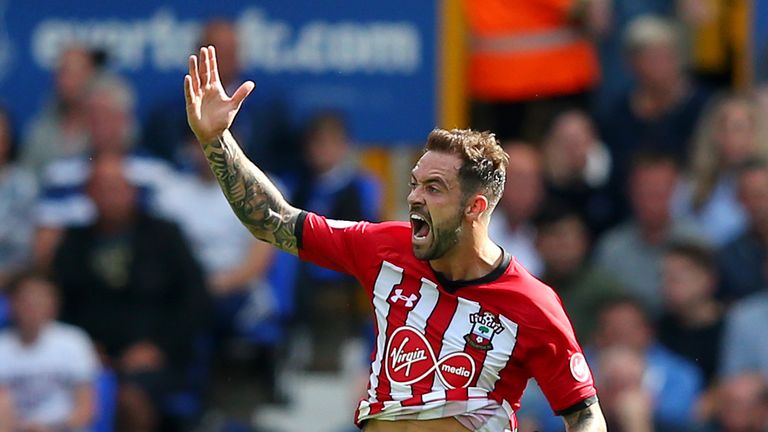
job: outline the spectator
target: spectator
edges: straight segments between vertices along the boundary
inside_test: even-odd
[[[124,82],[114,77],[105,77],[92,84],[85,102],[86,125],[89,135],[89,152],[79,155],[55,160],[47,166],[42,181],[42,194],[37,206],[37,222],[40,226],[37,235],[37,259],[42,267],[49,261],[62,229],[68,226],[82,226],[93,222],[95,215],[94,205],[84,191],[91,167],[92,159],[104,155],[117,155],[123,157],[126,173],[132,183],[139,187],[141,204],[145,207],[155,193],[172,182],[173,173],[169,166],[135,148],[135,139],[137,135],[137,124],[134,116],[135,96],[131,88]]]
[[[377,221],[381,215],[381,194],[379,181],[361,170],[354,161],[350,139],[345,122],[339,113],[329,111],[317,113],[309,122],[304,134],[303,162],[307,168],[285,180],[295,206],[340,220],[362,220]],[[299,261],[297,276],[295,281],[296,315],[302,325],[309,329],[313,356],[311,367],[323,370],[336,370],[338,366],[338,347],[343,340],[359,333],[360,321],[368,313],[354,308],[359,291],[355,281],[348,276]],[[338,319],[341,315],[347,319]]]
[[[699,366],[703,373],[706,385],[712,384],[718,369],[718,362],[723,325],[724,310],[714,297],[717,284],[717,270],[714,254],[708,247],[691,242],[676,242],[668,246],[664,254],[662,269],[662,293],[664,305],[664,312],[657,326],[659,339],[666,347]]]
[[[596,379],[596,385],[600,385],[601,403],[608,427],[611,432],[652,432],[656,430],[653,417],[654,403],[652,394],[644,383],[647,372],[646,360],[641,353],[625,346],[617,346],[604,349],[599,355],[596,366],[600,372]]]
[[[746,298],[734,304],[727,313],[723,334],[719,376],[724,379],[739,374],[756,370],[768,379],[768,333],[765,329],[768,324],[768,292],[762,291]]]
[[[565,202],[571,207],[579,211],[593,234],[601,232],[614,222],[617,210],[607,192],[608,182],[611,170],[611,157],[606,147],[599,139],[592,121],[584,111],[572,110],[558,115],[544,141],[543,148],[543,158],[548,196],[554,197]]]
[[[656,315],[661,309],[660,280],[662,256],[665,244],[672,239],[683,237],[694,237],[697,231],[689,223],[673,220],[671,212],[672,199],[678,184],[678,169],[673,157],[662,154],[645,153],[637,155],[630,174],[628,190],[633,212],[630,220],[606,232],[599,241],[596,248],[596,264],[601,268],[614,274],[626,289],[639,299]]]
[[[731,240],[746,228],[746,215],[737,198],[735,171],[740,164],[751,157],[768,157],[768,137],[760,120],[756,104],[747,98],[731,95],[717,101],[699,123],[699,128],[694,145],[690,170],[691,178],[678,213],[682,216],[695,219],[715,245],[719,246]]]
[[[0,227],[0,288],[4,286],[10,275],[26,264],[30,258],[34,227],[32,222],[33,207],[36,196],[36,188],[33,176],[16,165],[15,157],[17,149],[14,142],[14,138],[8,113],[0,107],[0,219],[2,223]]]
[[[675,10],[675,1],[665,0],[612,0],[611,4],[609,25],[611,30],[597,40],[598,51],[601,69],[601,80],[595,93],[594,102],[596,114],[601,118],[613,108],[612,106],[616,101],[632,84],[634,80],[627,64],[621,36],[626,33],[626,29],[636,18],[649,15],[654,16],[673,17]]]
[[[269,279],[275,250],[268,244],[256,240],[234,215],[196,140],[190,138],[186,145],[187,155],[195,172],[181,176],[158,195],[156,207],[162,214],[179,223],[204,271],[210,293],[213,299],[216,336],[220,346],[229,347],[224,342],[243,341],[264,360],[258,372],[264,388],[269,395],[274,393],[276,345],[285,338],[282,326],[292,309],[291,289],[284,286],[274,286]]]
[[[638,354],[640,358],[627,363],[627,369],[631,365],[642,372],[629,370],[625,371],[606,370],[607,374],[603,377],[603,362],[596,363],[595,378],[607,387],[614,385],[624,388],[624,377],[617,382],[612,382],[615,371],[630,380],[631,387],[637,387],[638,375],[642,376],[642,392],[634,392],[626,396],[629,401],[613,400],[632,412],[619,413],[626,419],[642,419],[643,405],[649,401],[645,398],[650,398],[654,430],[659,431],[680,431],[692,426],[694,418],[694,408],[702,389],[702,378],[700,370],[693,364],[663,347],[655,338],[651,321],[642,304],[630,298],[614,300],[604,305],[598,315],[598,329],[595,334],[594,343],[598,359],[611,348],[626,348]],[[617,361],[618,368],[624,367],[621,362]],[[613,397],[604,395],[604,399]]]
[[[97,75],[98,69],[94,55],[84,47],[74,46],[62,51],[54,78],[54,97],[31,122],[25,135],[21,152],[21,160],[23,165],[37,176],[41,175],[45,166],[50,162],[59,158],[76,155],[86,151],[88,143],[85,116],[85,98],[89,86]]]
[[[768,382],[763,375],[747,372],[730,377],[723,381],[719,387],[716,409],[716,420],[704,430],[708,432],[763,432],[768,429]]]
[[[535,244],[535,230],[532,220],[538,211],[545,194],[544,188],[541,156],[538,150],[529,144],[518,142],[507,142],[502,145],[509,158],[506,175],[505,193],[501,197],[498,210],[494,215],[489,226],[490,236],[530,272],[534,275],[540,275],[543,270],[543,265]]]
[[[610,149],[613,157],[613,183],[616,191],[623,191],[625,179],[633,155],[639,150],[651,150],[667,152],[675,156],[678,162],[682,162],[688,155],[689,141],[707,97],[706,93],[697,87],[685,73],[681,41],[675,27],[668,21],[657,17],[645,16],[635,19],[628,27],[624,36],[625,51],[636,83],[616,101],[601,123],[602,135]]]
[[[554,203],[545,206],[536,220],[536,245],[545,266],[540,279],[555,289],[561,299],[579,340],[588,345],[596,325],[596,316],[601,304],[623,292],[620,284],[609,274],[595,268],[588,260],[589,236],[584,222],[576,212]]]
[[[490,130],[498,134],[501,140],[522,140],[537,141],[541,139],[546,126],[559,111],[571,108],[587,108],[589,91],[598,83],[599,75],[596,52],[593,45],[583,30],[598,30],[605,18],[605,7],[608,2],[601,0],[576,1],[466,0],[464,6],[471,39],[468,73],[469,95],[474,102],[472,117],[473,127],[480,130]]]
[[[768,242],[768,163],[761,159],[750,159],[742,164],[737,171],[737,179],[738,197],[747,215],[747,227],[733,240],[725,245],[718,253],[718,258],[721,275],[719,297],[727,302],[739,299],[753,293],[764,290],[766,286],[766,260],[768,256],[766,249]]]
[[[93,346],[87,335],[78,328],[55,321],[58,307],[58,298],[55,287],[43,277],[30,273],[21,276],[11,284],[10,288],[13,322],[12,328],[0,332],[0,399],[7,398],[5,406],[0,402],[0,430],[12,432],[63,431],[87,431],[95,418],[95,382],[99,367],[98,360]]]
[[[261,88],[249,96],[249,104],[244,104],[232,131],[242,145],[245,152],[251,159],[259,161],[259,166],[270,172],[281,173],[295,165],[294,155],[300,151],[292,134],[280,95]],[[154,154],[182,168],[195,168],[186,166],[185,144],[189,134],[189,130],[184,109],[184,100],[177,98],[180,92],[174,92],[174,97],[161,102],[152,109],[147,121],[143,140],[144,146]],[[215,46],[218,62],[220,79],[228,94],[232,94],[243,80],[243,73],[239,56],[241,51],[239,37],[235,23],[222,19],[214,19],[206,23],[202,30],[199,46]]]
[[[124,161],[115,155],[100,155],[94,162],[87,185],[88,194],[96,207],[97,219],[87,226],[68,228],[56,253],[53,268],[62,290],[64,319],[85,329],[103,351],[109,362],[118,372],[121,384],[118,393],[118,422],[120,431],[148,431],[158,427],[159,411],[167,395],[183,386],[184,372],[189,365],[194,340],[207,328],[207,298],[202,272],[177,227],[144,214],[138,209],[138,190],[129,183],[124,168]]]

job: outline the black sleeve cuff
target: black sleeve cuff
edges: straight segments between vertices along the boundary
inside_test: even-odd
[[[565,416],[582,410],[596,403],[598,400],[597,396],[595,395],[581,401],[565,409],[554,412],[558,416]]]
[[[297,249],[303,249],[303,231],[305,220],[307,216],[307,212],[302,210],[298,216],[296,222],[294,229],[294,235],[296,239],[297,243]]]

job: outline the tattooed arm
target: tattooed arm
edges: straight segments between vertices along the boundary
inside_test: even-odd
[[[604,418],[598,403],[594,403],[588,407],[570,414],[563,416],[563,420],[565,424],[567,432],[606,432],[607,429]]]
[[[243,101],[254,88],[254,84],[249,81],[240,86],[231,97],[226,94],[219,79],[214,46],[200,48],[200,65],[196,56],[189,56],[189,72],[184,83],[188,123],[201,145],[209,164],[234,212],[254,236],[289,252],[296,254],[298,250],[294,229],[300,210],[289,205],[265,174],[246,158],[229,129]]]
[[[286,251],[296,254],[298,249],[294,229],[300,210],[289,205],[265,174],[249,161],[240,148],[228,129],[214,141],[202,144],[203,150],[214,173],[235,214],[254,236]]]

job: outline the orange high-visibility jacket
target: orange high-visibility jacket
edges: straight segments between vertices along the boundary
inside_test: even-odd
[[[474,99],[489,101],[518,101],[550,96],[567,95],[587,90],[595,84],[599,76],[599,68],[594,47],[569,21],[569,14],[576,0],[463,0],[470,32],[470,52],[468,78],[469,92]]]

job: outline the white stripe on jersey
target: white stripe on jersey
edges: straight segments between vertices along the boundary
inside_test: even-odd
[[[422,278],[419,292],[420,296],[418,302],[415,306],[407,315],[405,325],[414,328],[423,334],[426,334],[427,319],[430,317],[438,302],[440,294],[435,283],[425,278]],[[411,385],[402,385],[396,382],[390,382],[392,396],[397,399],[405,399],[413,395]]]
[[[403,274],[403,269],[384,260],[374,286],[373,297],[373,302],[375,313],[378,333],[376,339],[376,355],[371,367],[371,371],[368,390],[370,402],[376,401],[376,389],[379,385],[379,381],[378,377],[381,372],[382,359],[385,354],[387,330],[387,318],[389,311],[390,305],[387,300],[393,288],[402,282]],[[370,409],[367,405],[360,410],[360,416],[367,415]]]
[[[457,298],[458,304],[455,312],[443,337],[441,344],[441,350],[437,358],[443,358],[452,352],[463,352],[463,348],[465,344],[464,335],[471,333],[472,325],[469,318],[471,314],[479,312],[481,308],[479,303],[459,297]],[[437,373],[435,375],[432,388],[433,391],[443,390],[445,388]]]
[[[493,390],[496,382],[499,379],[501,370],[506,366],[510,358],[516,343],[516,339],[518,328],[517,324],[502,315],[497,316],[504,327],[504,331],[494,336],[492,340],[493,349],[488,351],[481,373],[477,382],[477,386],[491,390]]]

